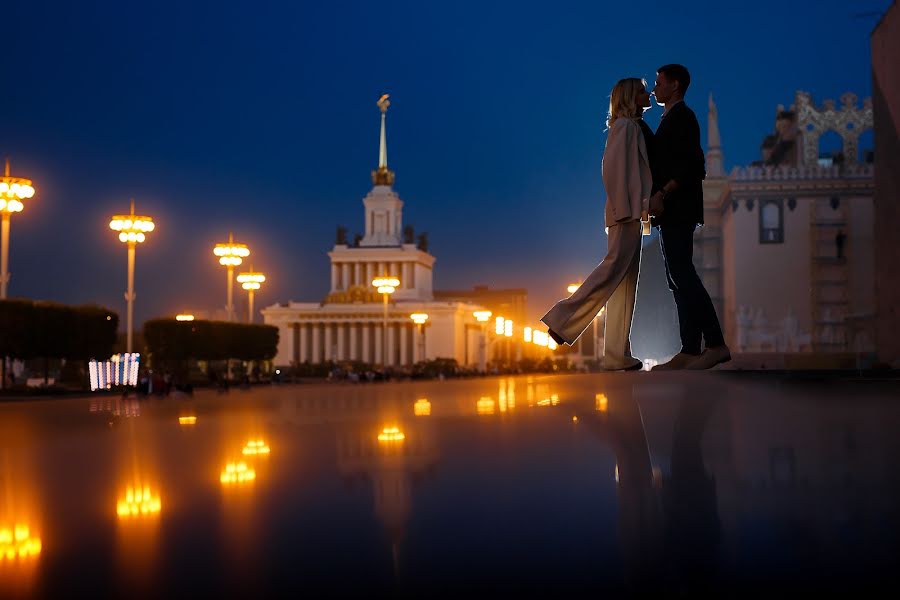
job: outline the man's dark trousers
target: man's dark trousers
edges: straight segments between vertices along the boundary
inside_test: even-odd
[[[659,226],[660,242],[662,247],[667,279],[669,288],[673,293],[678,313],[682,346],[681,352],[696,355],[701,353],[701,339],[705,339],[706,347],[715,347],[724,345],[724,337],[711,299],[695,269],[692,258],[693,248],[694,224],[675,223],[664,223]]]

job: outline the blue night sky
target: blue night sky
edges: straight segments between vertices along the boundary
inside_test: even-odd
[[[124,313],[126,252],[107,225],[110,214],[127,211],[130,196],[158,227],[138,250],[136,322],[188,308],[219,308],[225,303],[225,276],[210,249],[230,232],[251,247],[254,266],[271,276],[256,305],[293,300],[320,301],[329,289],[328,258],[337,225],[347,225],[350,236],[363,228],[362,198],[371,187],[370,170],[376,166],[379,116],[375,102],[381,93],[391,93],[388,127],[389,164],[397,174],[395,188],[405,202],[404,221],[429,234],[437,289],[468,288],[475,284],[529,288],[529,313],[536,319],[564,293],[565,283],[585,276],[606,252],[600,170],[608,93],[617,79],[627,76],[655,77],[655,68],[668,61],[687,64],[694,79],[688,97],[706,130],[706,98],[712,90],[718,105],[727,169],[756,159],[761,138],[772,129],[776,104],[791,104],[796,89],[811,91],[817,102],[850,90],[865,98],[871,94],[869,35],[880,13],[891,0],[600,3],[478,2],[187,3],[57,2],[7,0],[4,4],[4,93],[0,95],[0,153],[11,156],[13,174],[33,178],[38,193],[12,221],[10,295],[77,303],[99,302]],[[662,110],[655,106],[646,119],[655,128]]]

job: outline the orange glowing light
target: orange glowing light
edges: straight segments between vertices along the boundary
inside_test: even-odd
[[[423,398],[417,400],[414,404],[414,412],[415,416],[429,416],[431,413],[431,403],[427,399]]]
[[[608,400],[604,393],[597,393],[595,396],[595,409],[600,412],[607,412],[608,408]]]
[[[489,415],[494,414],[495,410],[495,403],[493,399],[489,397],[482,397],[477,401],[476,406],[476,411],[478,415]]]
[[[117,503],[117,514],[119,518],[124,519],[144,517],[155,515],[161,512],[161,500],[158,493],[154,493],[149,485],[139,486],[127,486],[124,496],[120,498]]]
[[[255,480],[256,476],[255,470],[247,466],[246,462],[232,462],[228,463],[220,475],[220,482],[225,485],[237,484],[251,482]]]
[[[40,538],[32,535],[29,526],[21,523],[17,523],[12,527],[4,527],[0,528],[0,561],[12,561],[17,559],[21,560],[35,557],[41,553],[42,547],[42,543]]]
[[[552,394],[552,395],[537,402],[537,406],[555,406],[559,404],[559,398],[557,394]]]
[[[400,431],[398,427],[385,427],[378,436],[378,441],[383,443],[392,442],[402,442],[405,438],[405,434]]]
[[[263,440],[259,439],[253,440],[247,442],[242,451],[243,455],[248,456],[266,455],[270,454],[270,448]]]
[[[190,425],[195,425],[197,421],[197,416],[183,416],[178,419],[179,424],[183,426]]]

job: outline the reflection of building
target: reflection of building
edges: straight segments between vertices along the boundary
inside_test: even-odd
[[[411,226],[404,227],[402,219],[403,202],[393,189],[394,173],[387,168],[384,112],[388,105],[382,106],[382,121],[379,166],[372,174],[374,187],[363,200],[365,232],[349,242],[345,228],[339,227],[335,245],[329,255],[331,262],[331,286],[329,295],[321,302],[291,302],[273,305],[263,310],[265,323],[279,326],[280,340],[275,364],[314,363],[344,360],[393,365],[410,365],[422,359],[417,354],[417,331],[410,318],[410,313],[427,313],[429,317],[425,327],[425,358],[451,358],[462,364],[476,365],[479,333],[472,312],[482,307],[465,301],[437,299],[432,290],[434,256],[429,253],[427,235],[415,236]],[[389,303],[385,361],[382,356],[383,309],[381,296],[372,285],[373,279],[383,275],[399,278],[400,284]]]
[[[844,94],[838,107],[831,99],[816,107],[808,93],[798,92],[791,108],[777,107],[774,133],[764,138],[761,160],[745,168],[735,168],[729,177],[724,176],[715,105],[710,100],[708,164],[709,177],[705,185],[705,227],[697,229],[695,260],[723,321],[727,343],[737,352],[818,352],[871,351],[873,347],[874,288],[872,239],[874,227],[873,193],[874,173],[867,140],[873,125],[871,99],[864,100],[860,106],[855,94]],[[839,149],[827,154],[820,151],[821,141],[831,136]]]
[[[871,46],[873,81],[873,104],[875,127],[875,279],[878,327],[876,331],[876,347],[880,359],[896,365],[900,359],[900,300],[900,279],[897,275],[897,267],[900,262],[900,251],[895,230],[900,220],[900,71],[897,58],[900,54],[900,6],[895,0],[871,35]]]

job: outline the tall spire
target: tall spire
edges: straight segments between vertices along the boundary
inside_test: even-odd
[[[718,121],[717,107],[713,99],[712,93],[710,93],[709,98],[708,129],[707,172],[709,177],[725,177],[724,165]]]
[[[394,173],[388,169],[387,162],[386,127],[386,113],[390,103],[388,94],[383,94],[376,104],[381,111],[381,124],[379,154],[378,170],[372,171],[372,176],[373,184],[390,186],[393,184],[395,177]]]

